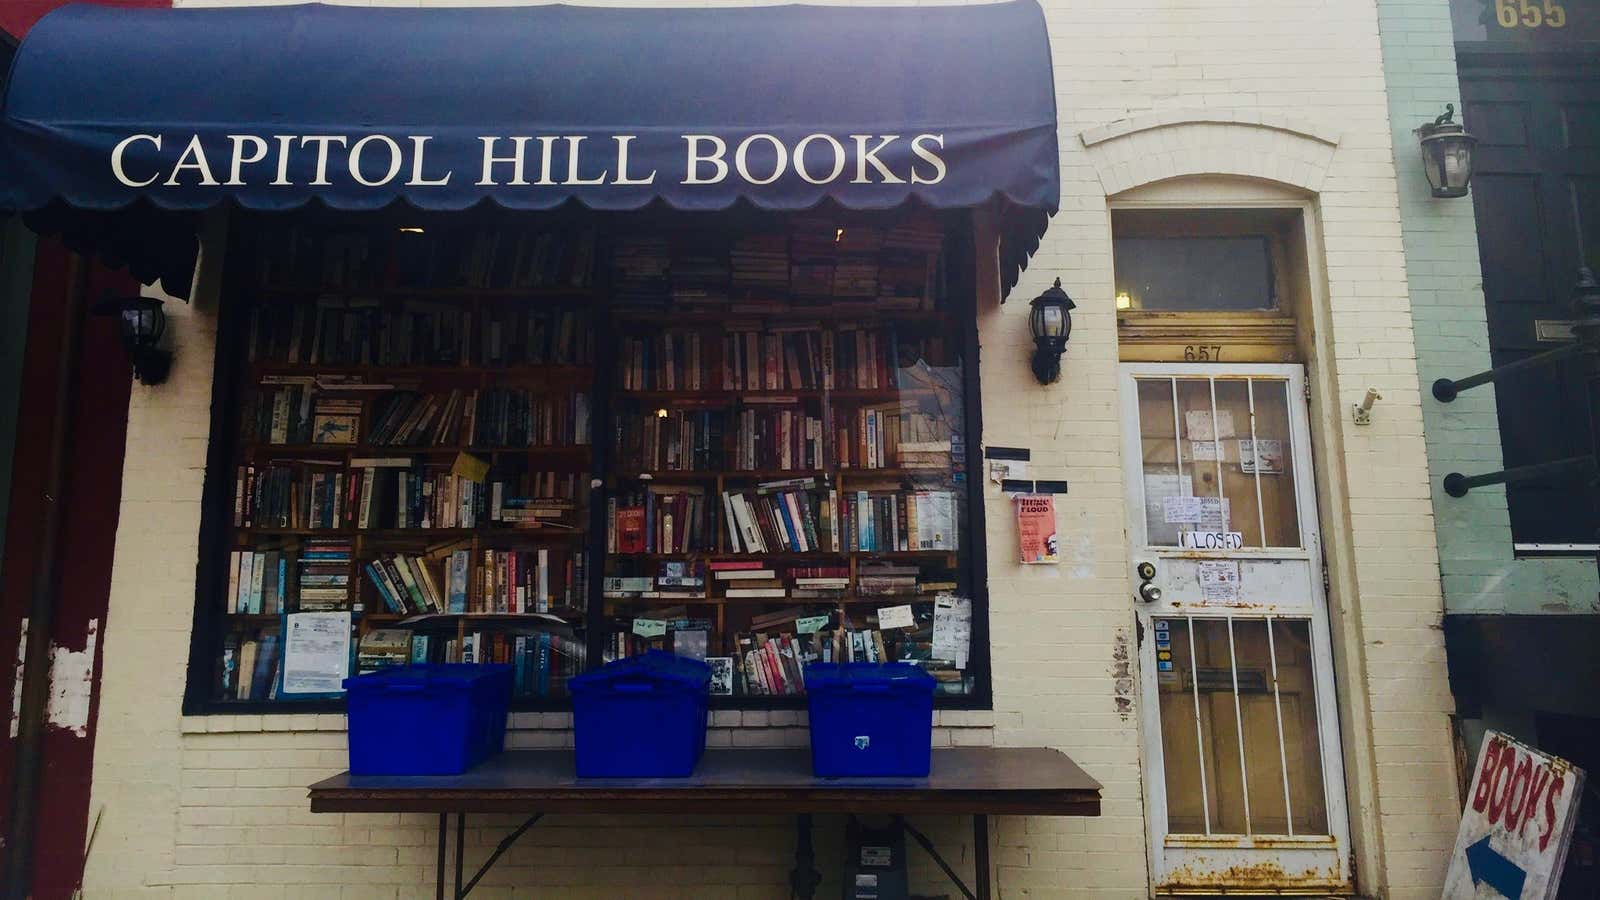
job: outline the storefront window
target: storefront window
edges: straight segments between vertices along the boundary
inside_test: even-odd
[[[710,661],[722,703],[798,702],[806,661],[911,661],[933,673],[944,697],[979,698],[984,653],[949,646],[958,618],[981,615],[981,578],[972,571],[973,513],[966,464],[971,297],[955,258],[960,235],[942,218],[909,213],[880,216],[589,218],[534,225],[409,222],[266,225],[241,242],[255,263],[229,280],[240,286],[234,349],[219,365],[239,386],[219,420],[233,451],[220,563],[201,589],[198,655],[211,673],[200,702],[211,707],[337,697],[340,641],[347,631],[351,673],[411,661],[509,663],[524,704],[560,704],[568,677],[601,662],[658,648]]]

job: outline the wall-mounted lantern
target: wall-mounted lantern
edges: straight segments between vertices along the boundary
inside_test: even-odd
[[[1420,140],[1425,172],[1434,198],[1454,198],[1466,196],[1474,165],[1474,149],[1478,139],[1465,131],[1462,125],[1453,121],[1454,104],[1446,104],[1446,111],[1433,122],[1424,124],[1417,130]]]
[[[1066,348],[1072,328],[1071,311],[1076,305],[1063,289],[1058,277],[1053,286],[1031,301],[1030,329],[1036,345],[1032,360],[1032,371],[1040,384],[1051,384],[1060,376],[1060,359]]]
[[[118,316],[122,343],[129,356],[134,374],[143,385],[156,385],[165,381],[171,369],[172,353],[158,347],[167,325],[161,300],[147,297],[128,297],[124,298],[106,298],[95,305],[94,312],[101,315],[113,315]]]

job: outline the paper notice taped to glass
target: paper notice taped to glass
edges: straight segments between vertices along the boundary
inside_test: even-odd
[[[285,617],[285,637],[281,694],[334,693],[343,691],[343,681],[349,674],[352,625],[351,614],[347,611],[335,612],[311,612],[290,614]]]
[[[934,658],[954,660],[955,669],[962,670],[966,667],[970,647],[971,627],[971,600],[948,594],[937,594],[934,604],[934,621],[931,654]]]
[[[1203,602],[1227,602],[1239,600],[1241,580],[1238,561],[1201,561],[1196,568]]]
[[[1189,410],[1184,412],[1184,423],[1187,436],[1191,441],[1211,441],[1235,437],[1236,433],[1232,410],[1218,410],[1214,417],[1209,410]]]
[[[916,626],[911,605],[899,605],[897,606],[880,608],[877,612],[879,628],[883,630],[909,628]]]

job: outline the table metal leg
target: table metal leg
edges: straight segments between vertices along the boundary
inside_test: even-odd
[[[984,814],[975,814],[973,824],[974,834],[975,890],[977,900],[990,900],[991,894],[988,816]]]
[[[799,900],[812,900],[822,879],[821,874],[816,870],[812,837],[812,815],[800,813],[797,817],[797,843],[795,855],[795,867],[791,870],[790,877],[792,895]]]
[[[436,900],[445,900],[445,878],[448,813],[440,813],[438,819],[438,826],[436,876]]]
[[[458,812],[456,822],[456,846],[454,866],[454,897],[459,900],[465,896],[463,889],[464,834],[464,822],[465,816],[464,812]]]

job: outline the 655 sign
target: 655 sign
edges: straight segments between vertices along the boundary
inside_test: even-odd
[[[1585,772],[1564,760],[1542,753],[1493,730],[1484,737],[1442,895],[1447,900],[1506,897],[1510,900],[1548,900],[1556,895],[1575,819]]]

